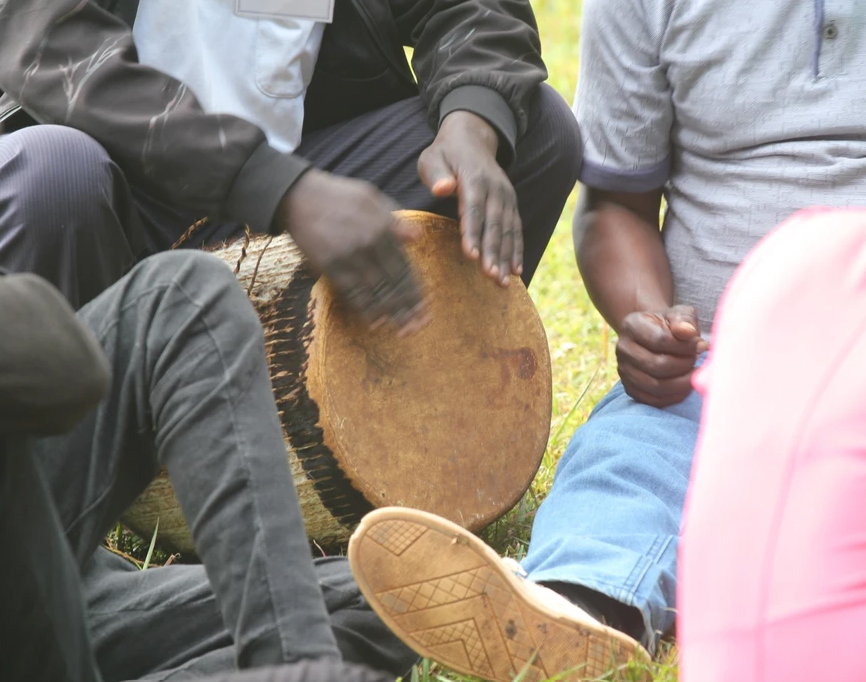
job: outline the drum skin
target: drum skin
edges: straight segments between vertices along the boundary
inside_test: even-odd
[[[406,246],[410,262],[428,300],[433,321],[417,333],[401,338],[388,326],[371,332],[334,298],[326,282],[308,271],[290,237],[255,237],[245,249],[240,241],[214,252],[231,266],[242,260],[238,276],[262,319],[274,393],[283,426],[290,464],[310,539],[330,548],[343,545],[364,513],[381,506],[410,506],[440,515],[477,532],[507,512],[524,494],[537,471],[547,443],[551,414],[551,369],[546,337],[540,318],[521,280],[513,276],[507,289],[482,276],[478,264],[463,257],[457,222],[422,212],[398,212],[397,217],[422,226],[421,239]],[[194,554],[191,538],[164,471],[123,517],[125,524],[149,538],[159,518],[159,543],[168,549]]]

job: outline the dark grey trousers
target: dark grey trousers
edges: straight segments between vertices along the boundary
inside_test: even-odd
[[[288,465],[265,358],[263,334],[257,315],[228,267],[211,256],[195,251],[159,254],[134,267],[131,272],[80,310],[79,317],[96,333],[114,372],[109,396],[68,434],[5,447],[0,500],[4,573],[15,577],[2,580],[3,629],[16,629],[17,647],[3,652],[6,663],[24,656],[38,668],[19,667],[3,676],[4,682],[44,679],[98,680],[87,652],[91,649],[104,680],[189,678],[227,669],[287,663],[307,658],[340,658],[336,633],[347,657],[385,667],[406,668],[413,658],[360,599],[345,562],[339,560],[314,567]],[[105,534],[152,479],[161,465],[167,468],[204,565],[139,571],[98,546]],[[86,610],[93,638],[87,646],[87,632],[59,630],[55,617],[73,609],[82,592],[74,590],[78,569],[85,566]],[[42,674],[39,651],[73,651],[75,674]],[[45,530],[54,514],[70,549],[56,561],[48,561],[52,546]],[[36,511],[46,492],[53,504],[52,512]],[[322,590],[329,592],[330,618]]]

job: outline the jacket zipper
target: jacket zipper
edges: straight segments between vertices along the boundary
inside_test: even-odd
[[[365,25],[377,48],[385,60],[391,67],[394,72],[400,77],[402,81],[414,90],[416,90],[418,86],[416,82],[405,74],[404,69],[392,59],[392,57],[383,43],[379,34],[375,27],[373,20],[364,4],[363,0],[353,0],[353,3],[358,10]]]

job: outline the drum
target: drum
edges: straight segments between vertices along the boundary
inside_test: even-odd
[[[476,532],[506,513],[525,493],[537,470],[549,436],[552,394],[550,361],[544,326],[522,282],[515,276],[506,290],[481,275],[478,264],[463,257],[457,222],[420,212],[401,212],[398,217],[422,225],[422,238],[406,248],[414,271],[430,301],[431,323],[415,334],[400,339],[390,327],[369,331],[332,296],[326,283],[310,271],[289,236],[259,237],[226,245],[213,253],[235,269],[262,321],[274,394],[282,424],[289,461],[310,539],[330,548],[344,544],[363,515],[380,506],[409,506],[438,514]],[[125,524],[148,539],[159,521],[158,542],[168,550],[194,553],[191,537],[164,470],[124,515]]]

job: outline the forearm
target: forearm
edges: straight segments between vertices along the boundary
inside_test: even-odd
[[[130,28],[91,0],[8,0],[0,3],[0,87],[40,123],[54,123],[79,129],[98,141],[123,170],[130,182],[170,204],[250,224],[257,231],[266,231],[279,199],[306,166],[305,161],[269,148],[259,127],[233,116],[206,113],[187,86],[157,70],[140,64]]]
[[[578,267],[591,299],[606,321],[619,333],[624,317],[634,312],[659,310],[672,306],[674,295],[671,270],[661,237],[657,217],[654,225],[649,217],[653,209],[653,202],[649,201],[647,210],[636,211],[592,195],[591,191],[583,190],[574,219],[573,231]]]
[[[32,274],[0,276],[0,434],[44,435],[66,431],[99,402],[107,390],[110,377],[107,361],[93,333],[81,323],[60,293],[46,281]]]
[[[513,163],[516,143],[527,127],[529,102],[538,85],[546,79],[547,71],[541,56],[541,46],[534,15],[529,0],[389,0],[402,41],[414,47],[413,62],[422,98],[429,108],[431,126],[435,129],[447,115],[454,111],[469,111],[483,117],[499,134],[500,140],[498,156],[501,164],[506,167]]]

